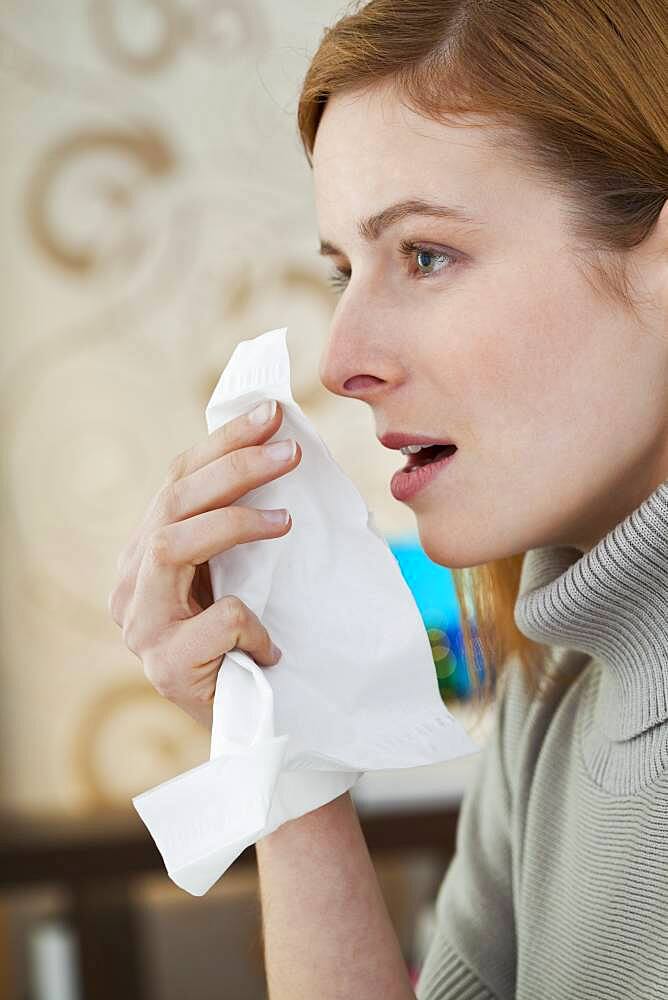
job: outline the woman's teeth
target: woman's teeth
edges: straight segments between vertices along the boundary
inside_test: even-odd
[[[402,447],[399,451],[408,456],[408,461],[407,468],[413,468],[434,462],[441,459],[447,455],[452,454],[457,450],[454,445],[437,444],[433,445],[410,445]]]
[[[400,447],[400,450],[403,455],[416,454],[422,450],[438,447],[440,448],[453,446],[444,444],[432,445],[422,445],[417,444]]]
[[[427,447],[431,446],[420,445],[416,444],[417,445],[412,445],[404,446],[400,448],[401,453],[405,455],[411,454],[415,454]]]

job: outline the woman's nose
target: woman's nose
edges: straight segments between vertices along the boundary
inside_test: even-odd
[[[383,348],[380,340],[368,326],[353,325],[348,311],[348,320],[342,323],[342,315],[334,320],[320,358],[319,375],[321,383],[333,394],[357,398],[368,401],[375,398],[397,379],[396,363]]]
[[[386,385],[386,381],[379,372],[382,365],[375,361],[369,359],[367,352],[362,356],[340,352],[336,353],[329,348],[322,354],[319,370],[320,381],[333,394],[366,400],[377,394]]]

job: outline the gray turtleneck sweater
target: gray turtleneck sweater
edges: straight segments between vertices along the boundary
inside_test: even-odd
[[[500,679],[494,723],[460,812],[456,851],[437,895],[435,933],[416,987],[417,1000],[668,1000],[668,484],[667,480],[587,553],[571,547],[552,546],[533,549],[525,555],[515,611],[515,623],[526,636],[553,648],[559,681],[547,702],[530,701],[518,665],[514,663]]]

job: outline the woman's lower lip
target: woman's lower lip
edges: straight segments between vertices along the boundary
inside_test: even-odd
[[[429,484],[438,474],[443,469],[453,460],[457,453],[456,451],[451,454],[431,463],[414,468],[410,471],[405,471],[405,468],[397,471],[392,477],[390,485],[391,493],[396,500],[404,501],[412,497]]]

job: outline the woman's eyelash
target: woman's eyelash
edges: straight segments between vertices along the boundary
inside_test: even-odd
[[[457,257],[454,254],[439,250],[436,250],[431,247],[410,241],[402,240],[399,246],[401,254],[406,257],[411,257],[416,254],[421,253],[425,253],[437,258],[444,258],[454,263]],[[334,273],[329,276],[329,281],[335,290],[343,290],[346,286],[350,278],[350,271],[346,271],[338,268]],[[416,275],[418,279],[431,277],[431,274],[418,271]],[[442,273],[437,270],[436,274]],[[445,271],[450,268],[444,268]]]

